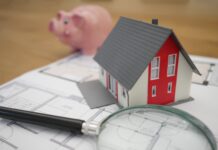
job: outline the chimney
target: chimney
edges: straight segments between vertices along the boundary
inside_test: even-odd
[[[158,19],[152,19],[152,24],[157,25],[158,25]]]

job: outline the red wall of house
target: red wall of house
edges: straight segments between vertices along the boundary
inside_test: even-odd
[[[159,52],[155,55],[160,57],[160,66],[159,79],[153,80],[151,80],[151,64],[149,64],[148,73],[148,104],[165,104],[170,103],[175,101],[175,97],[176,83],[178,66],[179,54],[179,49],[172,36],[172,34],[166,41],[160,49]],[[176,62],[175,75],[170,77],[167,77],[168,57],[169,54],[176,54]],[[152,86],[155,85],[156,85],[156,96],[154,97],[152,97]],[[168,83],[171,82],[172,82],[172,92],[170,93],[166,92],[168,91]]]

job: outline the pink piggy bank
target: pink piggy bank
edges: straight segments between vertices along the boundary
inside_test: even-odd
[[[97,50],[102,44],[105,39],[108,35],[111,30],[112,26],[112,20],[110,15],[107,10],[99,6],[89,5],[85,5],[83,6],[76,7],[76,8],[69,12],[62,11],[58,12],[57,16],[50,21],[49,26],[49,31],[53,33],[64,43],[70,46],[73,51],[76,50],[81,50],[83,54],[87,55],[91,55],[95,54]]]

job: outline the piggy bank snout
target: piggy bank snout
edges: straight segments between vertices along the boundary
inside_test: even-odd
[[[67,30],[63,32],[63,36],[66,37],[70,37],[71,35],[71,33]]]

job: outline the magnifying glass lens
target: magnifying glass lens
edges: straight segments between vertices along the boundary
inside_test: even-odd
[[[114,114],[107,119],[103,122],[100,128],[100,133],[98,137],[98,148],[101,150],[215,150],[210,140],[204,132],[194,124],[187,119],[187,117],[192,120],[188,114],[179,114],[165,110],[158,109],[152,108],[136,108],[126,109]],[[198,125],[202,125],[198,121]]]

